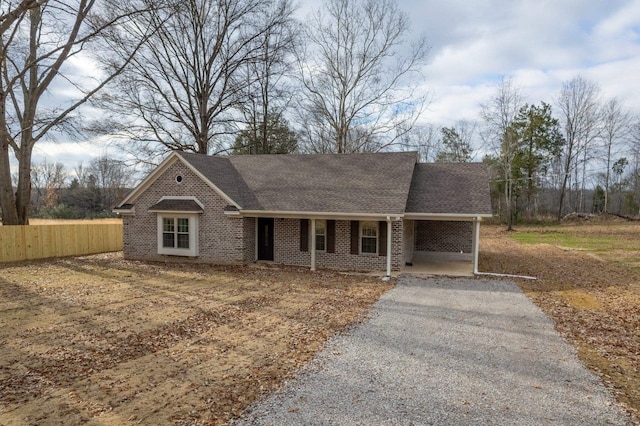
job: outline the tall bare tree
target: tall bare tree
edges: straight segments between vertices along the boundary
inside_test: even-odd
[[[635,117],[635,118],[630,128],[629,136],[630,148],[630,155],[633,161],[632,168],[631,184],[635,199],[637,200],[639,205],[640,205],[640,117]],[[638,208],[637,215],[640,216],[640,206]]]
[[[126,14],[118,14],[107,19],[91,13],[99,9],[98,0],[45,0],[34,2],[21,2],[19,7],[6,12],[11,19],[3,22],[3,31],[0,35],[0,203],[3,225],[15,225],[28,224],[31,193],[31,160],[35,144],[57,130],[74,133],[78,108],[122,70],[127,60],[115,64],[108,72],[91,80],[79,82],[68,65],[68,60],[77,55],[99,34],[103,32],[116,22],[127,18]],[[63,103],[48,96],[48,91],[59,82],[69,83],[77,95]],[[11,155],[15,156],[18,164],[17,183],[15,192],[11,180]],[[3,2],[3,17],[5,11]]]
[[[154,161],[169,150],[191,151],[204,154],[218,153],[231,147],[222,144],[236,129],[248,85],[246,65],[260,62],[269,34],[277,34],[290,18],[288,2],[272,0],[170,0],[139,0],[148,5],[148,12],[114,31],[105,40],[116,58],[130,56],[130,44],[141,38],[149,26],[159,28],[146,42],[109,93],[101,98],[102,105],[113,112],[113,120],[105,130],[120,135],[132,154],[143,161]],[[283,5],[279,14],[277,4]]]
[[[567,186],[571,173],[576,173],[576,181],[578,180],[577,176],[580,158],[582,157],[583,167],[583,183],[586,167],[586,161],[589,156],[589,150],[595,137],[599,110],[599,86],[581,76],[577,76],[569,81],[563,83],[557,105],[561,115],[561,125],[564,129],[565,145],[563,156],[563,166],[557,217],[559,221],[562,216]]]
[[[482,136],[493,151],[499,165],[504,182],[504,194],[507,211],[507,229],[512,231],[513,221],[513,175],[514,163],[519,147],[517,135],[512,125],[523,103],[522,97],[519,89],[512,80],[503,78],[497,87],[494,96],[487,102],[481,105],[481,116],[485,123],[485,129]]]
[[[41,208],[48,210],[53,208],[58,204],[61,191],[65,184],[67,178],[63,164],[59,162],[52,163],[45,160],[38,164],[33,164],[31,173],[32,177],[32,187],[35,188],[36,194],[34,205],[34,210],[38,210]]]
[[[414,88],[423,81],[418,69],[424,62],[428,50],[424,37],[409,47],[405,42],[409,29],[409,16],[400,10],[395,0],[327,0],[321,9],[305,23],[305,47],[299,58],[300,76],[302,86],[300,110],[303,114],[300,120],[303,130],[302,141],[308,151],[342,153],[364,151],[378,151],[400,141],[404,133],[409,131],[426,105],[426,97],[417,97]]]
[[[425,125],[419,125],[413,126],[408,132],[402,132],[402,136],[399,143],[401,149],[409,151],[417,151],[421,162],[434,162],[440,150],[440,141],[437,135],[437,130],[433,125],[427,124]]]
[[[610,98],[604,105],[602,109],[602,126],[600,134],[602,140],[604,152],[604,161],[606,165],[605,178],[604,207],[604,213],[608,212],[610,185],[613,156],[618,154],[618,148],[616,145],[625,140],[630,133],[631,127],[632,117],[630,113],[617,98]]]
[[[15,22],[21,20],[29,10],[35,7],[43,5],[48,0],[21,0],[16,2],[10,1],[3,2],[0,7],[0,34],[3,34],[11,28]]]
[[[291,0],[279,0],[270,5],[265,19],[273,20],[275,16],[281,17],[280,25],[267,28],[260,36],[252,42],[256,44],[255,51],[255,59],[247,62],[242,71],[246,84],[241,102],[241,109],[245,128],[237,137],[234,144],[234,152],[259,153],[280,153],[285,146],[295,150],[296,144],[291,142],[288,132],[282,132],[283,127],[287,127],[285,116],[293,95],[293,87],[291,83],[294,60],[294,50],[299,41],[299,23],[292,18],[294,10]],[[239,143],[251,143],[247,146],[239,146]]]

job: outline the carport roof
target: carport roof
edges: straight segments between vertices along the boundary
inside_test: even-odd
[[[417,163],[414,169],[412,181],[407,202],[406,213],[454,215],[491,215],[491,210],[488,167],[482,163]]]

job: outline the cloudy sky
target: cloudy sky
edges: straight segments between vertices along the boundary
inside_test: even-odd
[[[496,84],[503,76],[512,78],[529,103],[547,102],[553,104],[562,83],[579,74],[599,84],[605,97],[616,96],[640,118],[640,0],[399,0],[399,4],[411,17],[413,35],[425,34],[431,47],[428,63],[423,70],[426,81],[425,90],[430,91],[433,101],[421,121],[439,126],[450,125],[461,119],[473,120],[478,118],[479,104],[487,100],[494,93]],[[81,143],[59,141],[55,144],[40,144],[35,151],[35,160],[39,161],[46,156],[49,161],[62,161],[72,166],[81,160],[86,162],[101,154],[115,155],[114,149],[102,144],[97,150],[91,143]],[[304,17],[320,3],[316,0],[300,0],[299,16]]]
[[[480,104],[494,93],[496,83],[502,76],[511,77],[520,88],[529,103],[554,102],[562,83],[579,74],[599,84],[605,97],[616,96],[640,116],[640,0],[446,0],[398,0],[401,7],[410,14],[414,31],[425,33],[431,47],[428,64],[424,70],[428,86],[432,89],[434,100],[425,118],[428,122],[450,124],[459,119],[477,119]]]

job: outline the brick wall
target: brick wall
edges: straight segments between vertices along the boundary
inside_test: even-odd
[[[415,249],[419,251],[442,252],[454,252],[458,253],[462,251],[465,253],[471,253],[472,249],[472,240],[473,222],[451,221],[416,221],[416,240]]]
[[[350,221],[337,220],[335,232],[335,253],[316,252],[316,268],[323,268],[362,271],[376,270],[381,271],[386,271],[386,256],[372,255],[353,255],[349,252],[351,248],[350,239]],[[291,265],[310,266],[311,260],[310,251],[304,252],[300,250],[300,219],[275,219],[274,252],[274,262]],[[396,271],[400,270],[402,259],[402,221],[392,222],[392,270]]]
[[[251,224],[245,219],[224,215],[223,210],[228,203],[179,161],[176,161],[145,191],[133,202],[135,206],[135,216],[124,216],[124,256],[128,259],[173,261],[185,262],[190,261],[225,264],[244,263],[248,249],[245,245],[244,233],[251,230]],[[162,196],[195,196],[204,206],[204,213],[199,215],[199,255],[195,258],[178,256],[158,255],[157,250],[157,213],[148,212],[149,207],[157,203]],[[177,184],[175,177],[179,175],[183,177],[182,182]]]
[[[135,207],[135,216],[125,216],[123,222],[124,254],[127,259],[191,262],[208,262],[216,264],[232,264],[249,263],[255,260],[257,218],[242,218],[224,215],[223,210],[228,203],[178,160],[172,165],[134,201]],[[150,207],[158,202],[162,196],[194,196],[204,205],[204,212],[199,217],[199,255],[194,258],[179,256],[158,255],[157,250],[157,214],[147,211]],[[316,252],[316,267],[347,270],[366,271],[373,270],[386,271],[386,256],[370,255],[350,255],[350,221],[338,220],[336,224],[335,243],[335,253]],[[309,267],[311,262],[310,251],[300,251],[300,219],[274,219],[274,262]],[[402,263],[402,238],[403,226],[402,221],[392,222],[392,270],[399,271]],[[175,177],[179,175],[183,177],[182,182],[177,184]]]
[[[256,218],[243,218],[244,252],[244,263],[250,263],[256,260]]]

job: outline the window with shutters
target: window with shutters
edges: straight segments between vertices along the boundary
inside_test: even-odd
[[[326,220],[316,220],[315,227],[316,247],[316,251],[326,251]]]
[[[377,254],[378,236],[378,222],[370,221],[361,221],[360,224],[360,252],[363,254]]]

